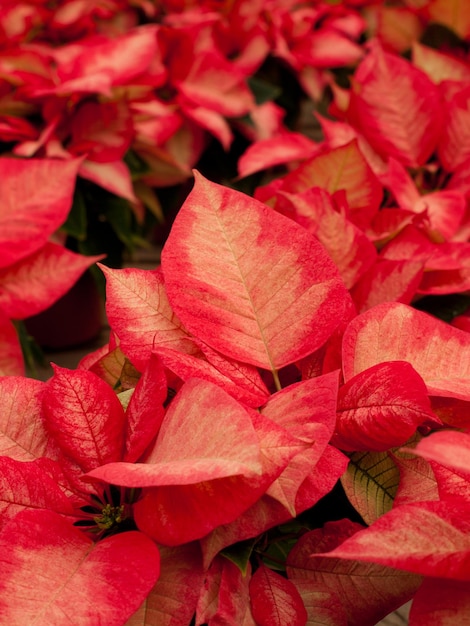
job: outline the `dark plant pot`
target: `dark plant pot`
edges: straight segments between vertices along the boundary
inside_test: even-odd
[[[89,272],[85,272],[69,292],[48,309],[41,313],[25,320],[25,325],[28,332],[42,348],[58,350],[72,348],[93,340],[98,337],[103,327],[105,318],[104,303],[99,293],[93,277]]]

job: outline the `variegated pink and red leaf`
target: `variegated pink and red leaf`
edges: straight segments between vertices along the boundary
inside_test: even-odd
[[[0,267],[4,268],[35,252],[43,246],[49,238],[65,221],[71,207],[77,174],[81,160],[28,159],[0,158],[0,173],[3,181],[0,207]]]
[[[425,383],[409,363],[402,361],[387,361],[368,368],[347,381],[339,390],[336,428],[332,443],[341,449],[352,451],[384,451],[403,444],[414,434],[422,423],[441,424],[432,411]]]
[[[91,372],[84,370],[71,370],[55,366],[53,376],[46,384],[43,401],[46,428],[62,451],[72,459],[85,472],[107,463],[120,460],[123,454],[125,417],[124,411],[115,393],[110,386]]]
[[[162,254],[162,265],[167,293],[172,307],[187,329],[213,348],[234,359],[270,370],[276,370],[310,353],[323,344],[338,325],[344,308],[347,294],[334,265],[313,237],[297,225],[260,203],[240,193],[210,182],[196,173],[196,184],[179,212]]]
[[[41,626],[59,623],[65,619],[84,626],[91,623],[121,624],[137,610],[157,580],[160,568],[158,548],[145,534],[134,531],[111,536],[95,544],[86,535],[57,513],[44,510],[24,510],[8,523],[0,535],[2,574],[0,585],[0,615],[3,622],[13,624],[35,623]]]

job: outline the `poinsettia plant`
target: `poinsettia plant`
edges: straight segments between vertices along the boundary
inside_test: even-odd
[[[0,168],[2,183],[0,206],[0,374],[24,374],[24,361],[18,333],[22,321],[48,308],[71,288],[83,272],[102,257],[98,256],[83,256],[66,249],[58,239],[54,242],[53,237],[66,219],[71,206],[77,174],[80,164],[80,160],[61,161],[49,159],[26,160],[0,157]]]
[[[0,11],[2,87],[0,98],[4,201],[0,207],[1,355],[1,376],[0,441],[0,615],[4,623],[214,626],[218,624],[370,626],[411,599],[410,626],[466,624],[470,608],[469,529],[469,381],[468,100],[470,15],[464,3],[433,0],[380,3],[371,0],[331,3],[265,2],[129,3],[7,3]],[[85,357],[75,371],[56,366],[47,383],[23,377],[14,321],[48,307],[97,256],[84,259],[50,240],[61,226],[90,253],[94,248],[87,239],[88,200],[103,199],[105,214],[123,243],[135,242],[130,226],[144,222],[143,204],[160,211],[154,188],[186,181],[213,136],[227,152],[238,132],[253,144],[238,162],[240,178],[270,169],[268,180],[251,198],[195,172],[195,185],[178,213],[156,270],[101,268],[106,280],[110,344]],[[305,93],[322,104],[322,142],[286,130],[270,84],[274,59],[294,74]],[[438,299],[459,294],[459,306],[442,316]],[[429,29],[440,22],[438,45],[429,46]]]
[[[468,469],[467,449],[470,335],[403,303],[385,302],[358,315],[341,273],[319,240],[307,229],[257,200],[196,175],[195,186],[179,212],[163,251],[161,269],[107,269],[107,311],[112,333],[109,345],[84,358],[76,371],[58,367],[47,383],[19,377],[2,377],[1,454],[2,587],[0,613],[5,622],[50,624],[73,618],[77,623],[144,624],[310,624],[321,618],[332,624],[373,624],[414,596],[410,624],[433,623],[437,614],[460,620],[468,603]],[[338,495],[334,513],[322,514],[322,502]],[[447,589],[445,597],[435,597],[437,584]]]

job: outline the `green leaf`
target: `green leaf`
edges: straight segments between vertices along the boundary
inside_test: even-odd
[[[105,212],[105,216],[119,240],[125,245],[127,249],[132,250],[135,245],[133,222],[131,209],[127,201],[121,198],[113,197],[107,201]]]
[[[282,89],[279,87],[259,78],[252,77],[248,79],[248,85],[252,92],[255,99],[256,104],[259,105],[263,104],[269,101],[273,101],[281,95]]]
[[[38,367],[43,368],[47,366],[46,358],[41,348],[27,330],[25,324],[22,320],[15,320],[14,324],[16,328],[26,367],[29,375],[35,378],[38,378]]]
[[[148,165],[137,153],[132,151],[128,151],[124,157],[124,161],[127,166],[130,170],[132,179],[138,179],[151,171]]]
[[[163,224],[165,222],[165,218],[161,204],[158,197],[153,189],[142,181],[136,181],[134,184],[134,191],[136,195],[144,204],[155,217],[159,223]]]
[[[413,307],[417,309],[428,313],[440,319],[449,323],[457,316],[465,312],[470,305],[470,296],[466,294],[448,294],[450,295],[436,296],[427,296],[418,301],[413,304]]]
[[[258,538],[255,538],[250,540],[237,543],[224,549],[219,554],[224,557],[236,565],[244,576],[246,575],[250,558],[252,554],[254,546]]]
[[[341,482],[348,499],[369,526],[392,508],[394,498],[398,489],[399,479],[399,469],[387,452],[355,452],[350,455],[350,462],[345,473],[341,478]]]
[[[270,568],[276,571],[285,572],[287,558],[290,552],[306,529],[305,524],[295,519],[290,522],[276,527],[265,536],[265,542],[258,545],[257,550],[262,557],[264,563]]]
[[[86,205],[82,195],[77,189],[74,195],[74,197],[72,206],[65,223],[63,224],[62,228],[69,236],[73,237],[79,241],[83,241],[86,239],[88,222]]]

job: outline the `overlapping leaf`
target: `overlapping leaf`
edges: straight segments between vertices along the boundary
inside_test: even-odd
[[[285,192],[280,192],[276,208],[286,214],[315,234],[337,266],[346,287],[350,289],[362,274],[373,265],[377,255],[376,249],[366,235],[342,213],[338,209],[332,197],[323,189],[315,187],[297,194],[289,194]]]
[[[287,571],[289,579],[295,584],[308,582],[312,588],[319,583],[321,589],[327,588],[341,599],[341,603],[347,616],[348,626],[360,626],[376,624],[378,621],[410,599],[420,583],[420,578],[382,565],[342,560],[338,558],[327,559],[321,553],[331,549],[348,537],[353,540],[363,527],[349,520],[345,519],[337,522],[330,522],[322,528],[307,533],[301,537],[288,556]],[[362,593],[367,583],[367,594]]]
[[[292,520],[292,514],[286,508],[284,504],[266,494],[235,520],[231,523],[217,528],[201,540],[204,554],[204,563],[209,564],[214,556],[222,549],[233,544],[256,536],[277,525]],[[322,456],[297,490],[295,502],[295,511],[299,514],[310,508],[331,490],[346,470],[348,459],[334,447],[327,446]]]
[[[386,452],[357,452],[350,455],[350,462],[345,473],[341,478],[342,485],[350,502],[359,513],[366,523],[371,524],[393,507],[393,500],[398,488],[400,476],[397,466]]]
[[[55,447],[51,446],[45,424],[41,416],[42,410],[42,396],[45,386],[43,382],[18,376],[0,377],[0,391],[2,399],[0,411],[0,455],[9,457],[19,461],[32,461],[37,458],[50,455],[51,448]]]
[[[71,525],[69,521],[54,512],[28,510],[18,514],[5,528],[0,535],[2,574],[0,585],[0,620],[14,626],[27,623],[48,626],[66,621],[82,626],[94,623],[121,624],[136,611],[158,578],[159,570],[159,555],[155,544],[142,533],[131,532],[115,535],[95,544],[83,533]]]
[[[156,584],[147,596],[143,604],[135,614],[126,622],[126,626],[187,626],[193,616],[204,577],[199,546],[195,543],[191,543],[173,548],[159,547],[160,555],[161,572]]]
[[[122,350],[139,369],[145,369],[153,349],[157,346],[169,347],[191,354],[199,353],[200,351],[173,311],[168,301],[161,271],[132,269],[112,270],[103,266],[102,268],[107,280],[107,301],[106,310],[110,325],[119,337]]]
[[[282,179],[280,188],[283,192],[294,193],[302,192],[313,187],[319,187],[331,194],[344,189],[350,211],[349,218],[353,223],[362,228],[367,227],[378,208],[381,201],[383,192],[381,185],[372,171],[358,146],[358,142],[354,139],[345,145],[330,149],[309,159]]]
[[[426,578],[413,600],[409,617],[409,626],[420,626],[424,624],[431,624],[435,626],[466,626],[470,612],[470,583],[466,581],[456,581],[439,578]]]
[[[80,160],[63,161],[50,159],[26,159],[0,158],[0,174],[3,181],[0,208],[0,267],[5,267],[35,252],[46,243],[52,233],[56,231],[65,221],[72,203],[73,193]]]
[[[470,435],[457,431],[448,430],[434,433],[420,441],[413,452],[426,459],[435,461],[440,464],[456,470],[470,479]]]
[[[287,624],[294,626],[305,626],[307,619],[307,613],[300,595],[293,583],[262,564],[252,576],[249,587],[250,591],[251,605],[253,616],[258,626],[283,626]]]
[[[373,308],[354,319],[348,326],[343,339],[343,371],[346,380],[374,365],[388,361],[399,360],[408,361],[425,381],[428,391],[431,395],[446,396],[468,400],[470,396],[470,335],[426,314],[400,303],[384,303]]]
[[[352,451],[383,451],[406,442],[423,422],[437,420],[432,411],[425,384],[410,364],[404,361],[389,361],[374,366],[354,376],[339,390],[336,431],[333,441],[340,449]]]
[[[6,456],[0,456],[0,526],[2,527],[8,519],[14,518],[17,513],[25,509],[46,509],[66,515],[72,515],[73,511],[71,502],[48,473],[44,458],[39,462],[26,462],[18,461]]]
[[[85,472],[105,463],[120,460],[123,451],[125,415],[117,396],[109,385],[87,370],[70,370],[54,366],[54,376],[47,382],[43,403],[47,428],[60,448],[74,460]]]
[[[399,506],[382,516],[369,528],[358,532],[329,553],[322,556],[363,561],[399,568],[422,575],[465,581],[470,581],[470,537],[469,504],[453,500],[424,502]]]
[[[345,305],[346,291],[332,262],[314,238],[302,228],[253,199],[208,181],[197,173],[195,187],[178,214],[162,254],[162,264],[169,301],[185,327],[212,347],[232,358],[274,371],[321,347],[339,323]]]
[[[165,414],[156,443],[143,463],[111,462],[96,469],[88,475],[111,483],[132,487],[147,487],[177,485],[191,485],[204,481],[242,474],[255,475],[261,471],[258,440],[249,415],[242,406],[216,385],[194,378],[186,382]],[[213,424],[218,425],[214,431]]]
[[[440,123],[442,114],[440,96],[437,88],[425,74],[402,58],[383,51],[379,44],[375,43],[354,74],[350,112],[354,120],[353,125],[357,126],[377,153],[385,159],[391,156],[407,166],[416,167],[425,163],[436,147],[440,132]]]
[[[231,623],[243,626],[253,626],[257,624],[251,614],[249,589],[251,569],[244,575],[236,565],[223,557],[218,557],[213,562],[206,575],[206,580],[198,601],[196,616],[196,624],[204,624]]]
[[[163,366],[157,357],[152,355],[147,368],[134,389],[126,411],[126,424],[125,447],[123,460],[127,462],[134,462],[142,455],[157,435],[165,414],[164,403],[167,396],[167,386]]]
[[[404,452],[397,451],[390,455],[399,469],[400,475],[398,488],[393,502],[393,506],[415,502],[439,499],[438,482],[437,484],[435,473],[428,462],[423,459]]]
[[[383,259],[379,257],[378,261],[364,274],[354,286],[351,292],[352,297],[358,312],[363,312],[372,307],[385,302],[401,302],[409,305],[422,283],[424,263],[411,260],[395,260]]]
[[[298,441],[273,422],[253,412],[252,420],[255,426],[261,452],[262,472],[257,475],[253,472],[235,475],[228,475],[217,478],[213,470],[211,480],[209,471],[210,467],[217,469],[217,465],[223,466],[223,459],[215,458],[206,463],[208,479],[197,482],[198,474],[203,478],[203,473],[194,471],[193,465],[197,469],[196,462],[187,462],[188,472],[181,472],[182,480],[178,483],[178,459],[168,463],[168,472],[173,471],[173,483],[145,490],[143,498],[134,505],[135,517],[138,527],[159,542],[168,545],[177,545],[202,537],[222,524],[229,524],[235,520],[263,496],[269,486],[283,471],[291,459],[305,449],[306,444]],[[231,468],[241,464],[229,459]],[[214,446],[223,434],[222,431],[214,442]],[[166,481],[164,476],[160,482]]]
[[[266,169],[273,166],[297,161],[301,161],[311,157],[319,150],[318,146],[304,135],[299,133],[290,133],[277,137],[264,139],[256,142],[247,148],[238,161],[238,171],[240,177],[246,177],[258,171]]]
[[[84,256],[76,254],[59,245],[52,243],[46,243],[41,249],[0,271],[0,306],[8,317],[12,319],[23,319],[39,313],[56,301],[68,291],[88,267],[103,257],[101,256]]]
[[[205,353],[209,355],[212,362],[207,361],[203,356],[199,357],[163,347],[156,346],[155,351],[160,357],[164,365],[182,380],[185,381],[192,377],[200,378],[219,385],[239,401],[255,408],[264,403],[270,395],[257,369],[244,363],[237,362],[221,355],[207,346],[203,346]]]

